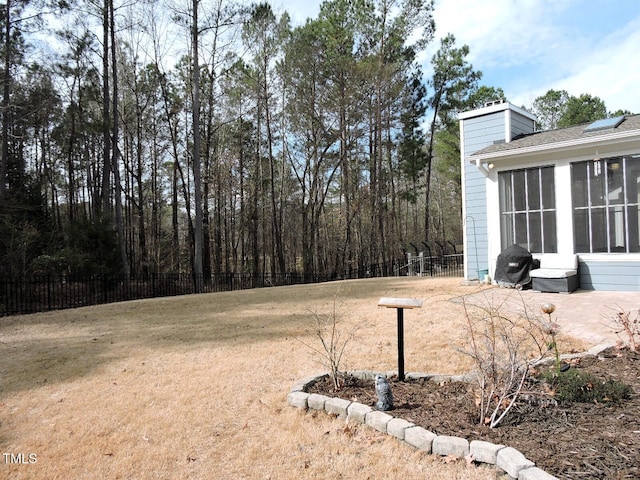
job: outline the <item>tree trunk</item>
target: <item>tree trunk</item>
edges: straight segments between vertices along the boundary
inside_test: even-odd
[[[275,167],[275,158],[273,152],[273,140],[271,126],[270,110],[268,105],[266,93],[266,86],[265,84],[266,122],[268,149],[269,153],[270,171],[270,190],[272,213],[272,231],[274,239],[274,261],[277,257],[277,272],[273,269],[272,273],[280,273],[284,273],[286,269],[282,236],[282,220],[278,215],[278,208],[276,200],[275,181],[276,172]]]
[[[440,100],[443,92],[438,91],[435,96],[435,100],[433,103],[433,115],[430,130],[430,136],[427,154],[427,164],[425,172],[425,205],[424,228],[424,241],[428,242],[429,238],[430,220],[429,205],[432,168],[432,163],[435,133],[437,116],[440,109]]]
[[[103,94],[102,105],[103,109],[102,114],[103,126],[103,160],[102,183],[102,193],[101,204],[96,204],[100,212],[107,217],[110,217],[111,207],[110,199],[111,195],[111,186],[110,182],[111,172],[111,141],[110,110],[109,63],[109,37],[110,29],[109,0],[105,0],[103,6],[103,57],[102,62],[103,72]]]
[[[4,199],[7,183],[7,172],[9,160],[9,130],[10,114],[9,110],[10,106],[11,78],[11,0],[7,0],[5,8],[4,60],[3,85],[2,112],[2,150],[0,160],[0,202]]]
[[[198,44],[199,40],[198,13],[198,6],[199,0],[193,0],[193,19],[192,38],[193,60],[193,70],[192,74],[193,90],[192,124],[193,132],[193,156],[194,192],[195,214],[194,237],[193,245],[194,251],[194,262],[193,269],[196,293],[201,293],[203,290],[203,219],[202,196],[202,186],[200,156],[200,73]]]
[[[118,114],[118,91],[116,55],[115,44],[115,30],[113,0],[108,0],[110,15],[110,25],[112,66],[113,94],[112,118],[113,134],[112,169],[114,174],[115,196],[116,224],[117,228],[122,266],[123,273],[128,276],[130,272],[129,262],[126,247],[126,243],[123,220],[122,201],[122,188],[120,180],[120,174],[118,157],[119,123],[117,116]]]
[[[345,241],[342,250],[341,260],[337,268],[343,272],[347,271],[350,274],[352,262],[352,243],[351,220],[351,190],[349,156],[347,148],[347,135],[346,100],[345,95],[346,83],[341,75],[341,90],[340,115],[339,113],[340,122],[339,126],[340,142],[340,160],[341,180],[342,194],[344,201]]]
[[[138,245],[139,251],[138,255],[142,269],[142,273],[147,275],[149,266],[149,257],[146,236],[144,202],[143,173],[143,161],[142,134],[142,109],[137,99],[136,132],[136,170],[137,202],[138,228]],[[155,169],[156,157],[155,148],[151,151],[154,168],[152,174],[152,208],[155,214],[157,210],[155,195]],[[156,219],[152,217],[152,223]],[[152,228],[152,234],[156,233]],[[149,243],[153,244],[153,241]]]

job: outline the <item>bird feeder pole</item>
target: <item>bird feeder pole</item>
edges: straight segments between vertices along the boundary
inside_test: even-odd
[[[405,377],[404,372],[404,317],[403,312],[405,308],[407,309],[422,308],[422,300],[413,298],[395,298],[383,297],[379,299],[378,306],[397,309],[397,334],[398,356],[398,375],[399,381],[404,381]]]

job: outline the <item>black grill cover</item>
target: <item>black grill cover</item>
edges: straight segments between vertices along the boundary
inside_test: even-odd
[[[498,256],[495,269],[494,280],[500,285],[513,287],[518,286],[524,287],[529,285],[531,281],[529,273],[533,265],[533,258],[531,253],[524,248],[514,244],[501,252]]]

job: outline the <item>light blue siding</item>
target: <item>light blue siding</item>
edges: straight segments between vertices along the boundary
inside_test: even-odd
[[[467,261],[465,275],[466,279],[477,279],[479,270],[489,269],[489,258],[487,223],[486,179],[476,166],[469,163],[468,157],[479,150],[493,144],[509,141],[516,135],[534,133],[534,120],[512,109],[508,104],[504,104],[504,108],[489,113],[481,114],[475,117],[471,115],[463,119],[464,151],[466,157],[463,161],[465,176],[464,190],[465,194],[465,214],[464,225],[466,240],[466,248],[465,253]],[[506,120],[508,114],[510,121],[509,138],[505,138]]]
[[[467,241],[465,253],[467,260],[465,276],[468,279],[479,279],[478,271],[489,268],[488,261],[486,179],[476,166],[464,160],[465,180],[465,214],[464,225]],[[468,156],[479,150],[497,142],[505,140],[505,123],[504,110],[494,113],[464,120],[464,136],[465,154]]]
[[[464,132],[465,152],[467,156],[498,141],[505,141],[505,135],[504,112],[500,111],[495,113],[474,118],[470,118],[464,121]]]
[[[516,135],[525,134],[529,134],[534,132],[535,124],[533,120],[520,114],[516,112],[512,112],[511,123],[511,135],[513,139]]]
[[[464,220],[464,225],[467,237],[467,243],[465,253],[467,260],[467,271],[464,276],[469,279],[478,279],[478,270],[488,269],[487,219],[486,212],[486,200],[484,178],[474,165],[466,165],[465,167],[467,178],[478,176],[482,177],[483,182],[481,186],[477,181],[474,186],[467,183],[466,198],[466,216]]]
[[[579,266],[580,288],[586,290],[621,291],[640,291],[640,261],[609,261],[603,260],[593,261],[580,259]]]

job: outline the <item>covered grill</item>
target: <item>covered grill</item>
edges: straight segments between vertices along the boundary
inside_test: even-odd
[[[498,256],[495,269],[494,280],[501,286],[516,288],[520,289],[530,286],[531,280],[529,273],[533,266],[534,261],[531,253],[524,248],[514,244],[501,252]]]

